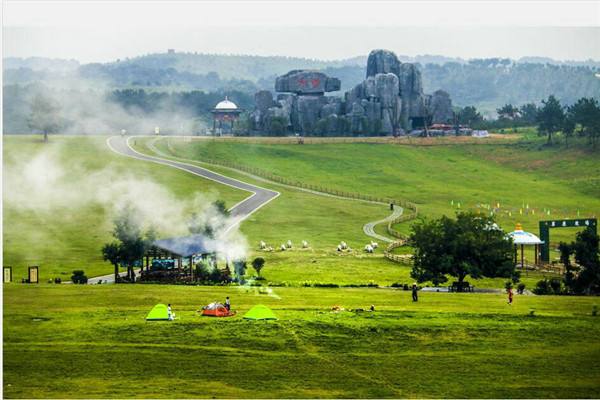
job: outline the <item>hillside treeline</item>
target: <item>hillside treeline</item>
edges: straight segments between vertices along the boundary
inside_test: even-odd
[[[105,134],[116,133],[124,129],[131,133],[144,134],[153,133],[156,126],[160,127],[162,133],[203,133],[211,124],[210,110],[226,96],[243,109],[253,109],[253,96],[244,92],[232,91],[205,92],[196,90],[180,92],[151,91],[142,89],[92,90],[50,88],[39,84],[23,85],[5,85],[3,92],[3,133],[14,134],[32,133],[43,130],[33,121],[38,114],[51,114],[52,118],[43,118],[50,132],[85,134]]]
[[[98,63],[79,65],[70,62],[62,64],[38,59],[20,63],[12,59],[4,69],[4,83],[25,85],[38,82],[55,87],[102,87],[110,90],[131,88],[170,92],[199,90],[205,92],[240,91],[251,95],[261,88],[273,90],[275,77],[292,69],[319,69],[331,76],[339,78],[342,83],[342,93],[360,83],[365,78],[365,61],[361,58],[336,61],[325,61],[285,57],[231,56],[183,53],[149,55],[102,64]],[[571,104],[581,97],[600,97],[599,67],[592,61],[583,64],[518,62],[508,59],[495,58],[453,61],[441,63],[428,62],[431,58],[415,58],[422,72],[423,84],[426,94],[441,88],[450,93],[455,105],[462,107],[471,105],[476,107],[488,118],[495,118],[495,109],[507,103],[520,105],[532,102],[537,103],[552,94],[565,104]]]

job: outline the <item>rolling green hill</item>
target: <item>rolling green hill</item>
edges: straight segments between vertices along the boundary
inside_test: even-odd
[[[600,153],[589,152],[581,147],[566,148],[559,146],[548,148],[535,138],[504,145],[476,145],[414,146],[375,144],[341,144],[279,145],[227,140],[196,140],[188,144],[171,137],[158,142],[156,146],[173,155],[188,159],[228,161],[257,168],[279,176],[340,190],[393,198],[404,198],[418,204],[421,214],[430,217],[454,213],[458,208],[489,213],[487,206],[494,208],[500,204],[496,217],[504,230],[512,230],[519,221],[527,231],[537,232],[539,219],[600,215]],[[572,232],[556,230],[552,238],[554,244],[572,237]],[[408,229],[406,224],[399,229]]]

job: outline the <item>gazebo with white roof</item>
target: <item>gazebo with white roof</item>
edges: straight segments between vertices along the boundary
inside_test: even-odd
[[[521,253],[521,268],[524,268],[524,247],[534,245],[535,260],[534,264],[538,266],[539,260],[539,246],[544,243],[544,242],[539,239],[539,237],[529,232],[524,231],[520,223],[517,223],[515,231],[508,233],[508,236],[512,238],[515,246],[514,261],[515,265],[517,264],[518,248],[520,245]]]
[[[230,122],[229,130],[232,131],[233,129],[235,120],[237,120],[242,111],[235,103],[229,100],[227,95],[224,100],[220,101],[214,108],[211,112],[213,115],[213,133],[221,134],[224,127],[228,127],[222,123],[225,122]]]

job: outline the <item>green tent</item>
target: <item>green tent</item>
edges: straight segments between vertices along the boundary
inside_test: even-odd
[[[155,321],[168,320],[168,309],[166,305],[162,304],[156,304],[148,314],[146,318],[147,321]]]
[[[277,320],[277,318],[270,308],[263,305],[256,305],[249,310],[244,316],[243,319],[258,320]]]

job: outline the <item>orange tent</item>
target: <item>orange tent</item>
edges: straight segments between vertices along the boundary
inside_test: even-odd
[[[220,303],[214,302],[202,308],[202,315],[205,316],[222,317],[226,317],[235,315],[235,312],[228,311],[226,307]]]

